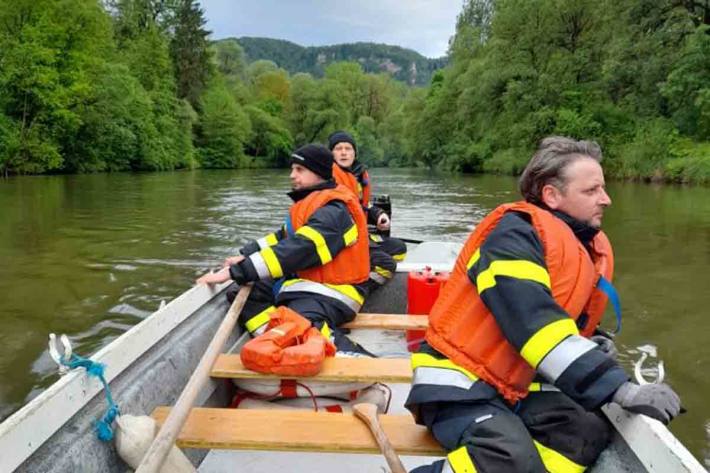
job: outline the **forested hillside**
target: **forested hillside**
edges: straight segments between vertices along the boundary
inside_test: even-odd
[[[304,47],[288,41],[268,38],[241,37],[236,39],[244,50],[248,61],[263,60],[270,60],[291,73],[306,72],[318,77],[322,77],[328,65],[335,62],[349,61],[359,63],[367,73],[387,72],[396,79],[411,85],[428,85],[434,71],[443,68],[446,64],[446,58],[429,59],[412,50],[390,45],[361,42],[318,47]]]
[[[436,71],[427,87],[410,87],[387,72],[367,73],[380,56],[360,51],[360,45],[343,45],[320,49],[325,58],[320,71],[292,73],[288,69],[306,63],[295,44],[275,40],[268,42],[273,60],[250,61],[243,47],[234,39],[212,42],[198,0],[0,0],[0,174],[170,169],[204,167],[284,166],[293,147],[309,142],[324,142],[331,131],[344,128],[357,136],[360,158],[371,165],[420,166],[470,172],[518,173],[541,138],[554,133],[600,141],[608,174],[625,178],[710,183],[710,4],[685,0],[466,0],[459,15],[446,66]],[[367,45],[365,51],[379,51],[378,46]]]

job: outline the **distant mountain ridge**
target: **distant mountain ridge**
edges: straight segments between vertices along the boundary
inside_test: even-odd
[[[423,56],[415,51],[397,46],[365,42],[349,43],[327,46],[317,46],[305,47],[289,41],[269,38],[249,37],[235,38],[242,47],[249,62],[263,59],[270,60],[291,73],[306,72],[318,77],[322,76],[327,65],[340,61],[351,61],[360,63],[365,71],[371,73],[387,72],[397,79],[411,85],[423,86],[428,84],[434,71],[444,67],[448,61],[447,57],[430,59]]]

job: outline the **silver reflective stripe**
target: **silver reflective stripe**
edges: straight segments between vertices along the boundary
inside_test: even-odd
[[[251,333],[252,337],[256,337],[266,332],[266,330],[268,323],[265,323],[252,332]]]
[[[467,376],[459,371],[443,368],[438,368],[421,366],[414,369],[412,384],[422,384],[446,386],[453,386],[465,389],[470,389],[475,382]]]
[[[336,299],[342,302],[355,312],[359,311],[361,307],[361,304],[340,292],[334,289],[328,287],[322,284],[310,281],[299,281],[292,284],[282,286],[280,293],[281,292],[308,292],[315,293]]]
[[[442,470],[442,473],[456,473],[453,469],[449,461],[447,459]]]
[[[373,271],[369,273],[369,278],[381,285],[383,285],[387,282],[387,278],[374,271]]]
[[[260,279],[271,279],[271,274],[262,255],[259,253],[253,253],[249,257]]]
[[[260,239],[256,240],[258,244],[260,249],[262,249],[266,248],[270,246],[267,241],[265,236],[262,238],[258,238]]]
[[[597,344],[590,340],[578,335],[571,335],[561,342],[545,356],[536,369],[549,381],[554,383],[565,370],[577,359],[581,356],[597,347]]]

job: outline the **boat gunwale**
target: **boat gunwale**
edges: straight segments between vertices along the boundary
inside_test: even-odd
[[[100,383],[87,377],[83,370],[76,370],[64,376],[31,401],[0,424],[0,471],[12,471],[33,455],[50,437],[56,433],[75,415],[101,392],[102,387]],[[159,343],[177,327],[222,293],[232,282],[214,286],[198,286],[191,288],[104,347],[90,358],[95,361],[106,363],[106,379],[109,383],[127,370],[145,353]],[[677,471],[693,473],[707,471],[700,463],[672,433],[661,422],[639,415],[632,415],[615,405],[605,405],[603,410],[630,452],[650,471]],[[398,264],[397,273],[420,270],[427,266],[436,271],[451,271],[454,261],[446,263],[440,258],[430,263],[413,259]],[[394,288],[392,283],[374,294],[386,300]],[[437,242],[425,242],[424,248],[437,248],[428,244]],[[664,452],[659,451],[659,443],[663,446]],[[448,252],[453,251],[454,246],[448,246]],[[660,456],[667,460],[658,462]]]
[[[59,430],[77,413],[103,390],[102,384],[97,380],[86,376],[85,370],[74,370],[64,375],[40,394],[6,419],[0,425],[0,450],[3,454],[0,458],[0,471],[12,471],[33,455],[40,446]],[[130,367],[145,353],[161,341],[175,328],[224,291],[232,282],[213,286],[195,286],[189,289],[125,332],[91,356],[91,360],[105,364],[104,377],[109,384]]]

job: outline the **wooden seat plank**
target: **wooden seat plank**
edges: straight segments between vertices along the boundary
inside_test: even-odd
[[[315,376],[308,378],[320,381],[343,382],[377,382],[410,383],[412,378],[411,361],[407,358],[400,359],[376,358],[348,358],[328,357],[324,361],[322,370]],[[255,372],[244,367],[238,354],[222,354],[218,358],[211,371],[211,376],[215,378],[285,378],[281,375],[273,375]],[[299,379],[296,377],[288,377],[292,379]]]
[[[193,408],[176,441],[180,448],[301,451],[356,453],[379,453],[379,449],[369,429],[351,413],[333,413],[293,410],[259,410],[237,409]],[[423,455],[440,456],[446,453],[423,426],[416,425],[410,415],[380,415],[380,422],[396,451],[401,455]],[[158,407],[151,415],[160,423],[164,422],[170,407]]]
[[[352,321],[343,325],[342,328],[357,329],[374,329],[397,330],[422,330],[428,328],[428,316],[424,315],[396,314],[361,313]]]

